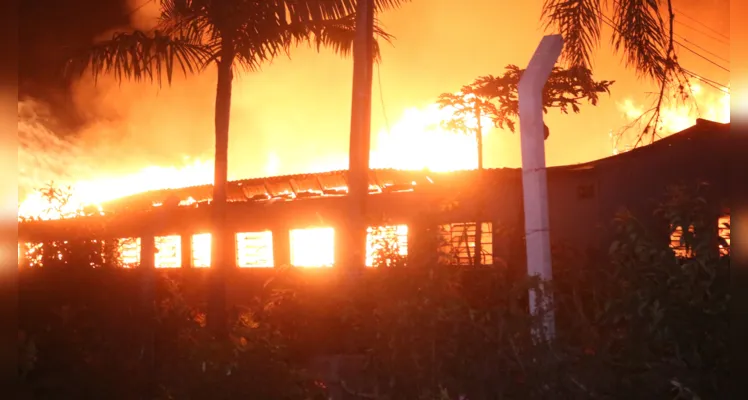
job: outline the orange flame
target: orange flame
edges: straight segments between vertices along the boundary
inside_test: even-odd
[[[477,168],[477,144],[474,136],[450,131],[440,124],[451,115],[452,110],[433,105],[421,108],[408,108],[403,114],[401,119],[388,130],[381,130],[376,137],[376,144],[371,153],[371,168],[389,168],[414,170],[427,169],[435,171],[450,171]],[[164,189],[171,189],[210,184],[213,180],[213,162],[206,160],[196,160],[182,167],[168,166],[147,166],[131,174],[107,176],[91,180],[80,180],[71,184],[71,199],[61,207],[50,207],[49,200],[39,192],[30,193],[20,204],[18,210],[19,217],[46,219],[56,219],[73,216],[80,210],[87,207],[94,207],[100,210],[102,203],[143,192]],[[302,172],[321,172],[348,168],[346,156],[333,160],[323,160]],[[270,175],[278,173],[282,161],[272,152],[264,169]],[[486,117],[481,122],[482,126],[492,127],[490,119]],[[182,199],[182,204],[193,204],[195,199]],[[475,121],[468,121],[468,126],[475,125]]]
[[[691,82],[691,98],[684,104],[671,104],[661,109],[659,126],[661,130],[658,133],[661,138],[683,130],[696,124],[696,119],[700,118],[721,123],[730,123],[730,95],[729,86],[724,88],[704,88],[699,82]],[[629,123],[633,123],[647,112],[646,107],[636,104],[631,98],[619,103],[619,108],[624,112],[624,117]],[[628,150],[634,142],[632,136],[620,137],[611,133],[613,154]]]

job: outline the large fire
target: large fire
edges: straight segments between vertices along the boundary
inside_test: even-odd
[[[477,168],[477,147],[474,135],[449,131],[441,123],[450,117],[451,110],[431,105],[425,107],[406,109],[400,120],[388,129],[380,130],[375,138],[371,154],[372,168],[419,169],[446,171],[473,169]],[[132,173],[113,176],[103,174],[96,179],[69,182],[71,197],[63,204],[50,205],[50,199],[41,192],[30,193],[19,205],[19,218],[56,219],[79,215],[82,209],[99,210],[104,202],[146,191],[210,184],[213,178],[213,166],[210,160],[195,160],[182,167],[164,166],[148,166]],[[663,135],[671,134],[694,124],[697,117],[722,122],[730,122],[730,92],[715,94],[694,83],[693,92],[696,107],[667,107],[662,112]],[[329,266],[334,263],[334,229],[327,227],[319,227],[312,229],[291,231],[291,264],[300,267]],[[237,264],[241,267],[273,267],[272,235],[269,231],[237,234]],[[180,237],[157,238],[157,266],[164,268],[181,267]],[[203,233],[192,237],[192,264],[196,267],[208,267],[210,263],[210,234]],[[138,242],[130,240],[120,242],[121,259],[124,265],[138,264]],[[399,246],[397,252],[402,255],[407,251],[407,225],[385,230]],[[303,172],[319,172],[347,168],[347,159],[343,156],[338,160],[325,160]],[[620,106],[628,120],[635,119],[645,111],[631,101],[625,101]],[[281,161],[271,153],[264,171],[273,175]],[[376,238],[370,233],[367,265],[372,265]],[[486,118],[481,123],[485,135],[493,128],[490,119]],[[619,142],[614,145],[615,151],[620,151]]]
[[[472,169],[477,168],[477,147],[474,135],[454,132],[442,126],[442,121],[446,120],[452,111],[433,104],[423,108],[412,108],[405,110],[401,119],[388,130],[384,129],[378,132],[371,154],[371,168],[389,168],[409,170],[427,169],[438,172]],[[213,161],[195,160],[181,167],[167,166],[148,166],[129,174],[114,176],[104,175],[99,178],[68,183],[72,197],[62,205],[51,207],[49,199],[41,192],[32,192],[19,204],[18,217],[44,219],[58,219],[73,215],[83,208],[99,208],[102,203],[143,192],[162,189],[171,189],[210,184],[213,180]],[[339,160],[322,160],[304,172],[321,172],[348,168],[345,156]],[[271,174],[277,170],[280,161],[276,155],[271,154],[264,170]],[[486,117],[480,123],[485,127],[492,127],[490,119]],[[468,121],[468,126],[475,125],[475,121]]]
[[[376,168],[388,168],[412,170],[427,169],[439,172],[472,169],[477,168],[477,143],[474,135],[449,130],[441,123],[450,117],[452,110],[434,104],[426,107],[406,109],[400,120],[390,128],[378,131],[371,155],[371,167]],[[213,183],[213,166],[211,161],[196,160],[182,167],[164,166],[149,166],[130,174],[116,175],[104,175],[96,179],[67,182],[70,197],[62,201],[51,197],[43,191],[32,192],[19,204],[18,217],[47,220],[74,217],[86,210],[99,212],[105,202],[151,190],[180,188]],[[325,227],[291,231],[291,264],[299,267],[330,266],[334,263],[334,229]],[[269,232],[263,233],[241,233],[237,235],[238,263],[240,267],[272,267],[272,239]],[[156,238],[157,252],[156,265],[161,268],[177,268],[181,266],[181,245],[179,236]],[[195,268],[210,266],[210,234],[199,234],[192,238],[192,263]],[[139,242],[135,239],[126,239],[118,243],[123,265],[133,265],[139,262]],[[384,235],[392,238],[398,246],[396,252],[403,256],[406,250],[407,225],[385,230]],[[320,172],[347,168],[347,160],[343,156],[338,160],[322,160],[305,172]],[[381,242],[383,233],[370,233],[367,265],[373,265],[377,246],[374,242]],[[270,154],[264,170],[270,174],[277,172],[280,161],[276,154]],[[480,121],[486,135],[492,122],[487,117]],[[473,129],[477,123],[473,121],[467,121],[468,128]]]

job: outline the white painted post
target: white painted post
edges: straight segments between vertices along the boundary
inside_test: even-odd
[[[523,183],[526,247],[528,276],[538,276],[544,281],[552,281],[551,249],[550,245],[547,185],[544,145],[544,127],[542,105],[543,89],[560,55],[563,45],[562,35],[547,35],[541,41],[520,80],[518,87]],[[529,292],[530,310],[533,314],[542,313],[543,326],[547,339],[552,339],[555,335],[555,320],[552,294],[547,293],[545,305],[533,290]]]

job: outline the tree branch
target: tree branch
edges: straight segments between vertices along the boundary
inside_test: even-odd
[[[445,93],[440,96],[438,102],[442,108],[450,107],[455,110],[453,121],[449,122],[455,127],[464,127],[464,120],[472,113],[475,106],[464,101],[469,94],[477,101],[483,115],[489,115],[497,128],[506,128],[514,132],[519,113],[518,85],[524,70],[514,65],[508,65],[504,74],[500,76],[494,76],[490,75],[477,78],[474,82],[462,88],[458,94]],[[575,113],[579,113],[582,100],[586,99],[589,104],[597,105],[600,93],[610,93],[610,87],[615,81],[597,81],[593,79],[591,70],[585,67],[576,66],[565,69],[558,67],[554,68],[544,88],[543,95],[543,108],[546,113],[552,108],[558,109],[566,115],[570,110]]]

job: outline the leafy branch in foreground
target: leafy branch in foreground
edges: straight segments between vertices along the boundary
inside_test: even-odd
[[[652,106],[641,115],[634,123],[624,127],[620,134],[637,125],[644,125],[636,140],[635,146],[640,145],[647,136],[654,142],[662,128],[661,111],[665,105],[668,95],[673,93],[676,99],[686,101],[691,93],[687,71],[681,67],[675,48],[674,27],[675,14],[673,10],[672,0],[659,1],[651,0],[614,0],[611,4],[603,0],[545,0],[541,18],[546,22],[546,28],[554,28],[563,35],[565,42],[562,58],[571,66],[592,68],[592,54],[602,39],[601,28],[604,23],[613,29],[611,41],[615,50],[622,54],[627,67],[633,68],[641,78],[650,79],[657,83],[659,89]],[[609,6],[612,18],[605,14]]]
[[[440,96],[439,103],[442,107],[455,107],[461,97],[473,98],[476,106],[481,108],[482,114],[490,116],[496,127],[501,128],[505,127],[515,133],[519,110],[518,85],[524,71],[515,65],[508,65],[504,74],[497,76],[490,75],[479,77],[472,83],[463,87],[457,94],[445,93]],[[575,66],[568,68],[555,67],[552,72],[544,88],[542,102],[544,113],[553,108],[559,109],[562,113],[567,114],[571,111],[578,114],[581,110],[580,105],[585,101],[594,106],[598,104],[600,95],[604,93],[610,94],[610,86],[615,82],[606,80],[596,81],[593,77],[590,69],[580,66]],[[460,118],[463,111],[457,111],[456,117]]]

